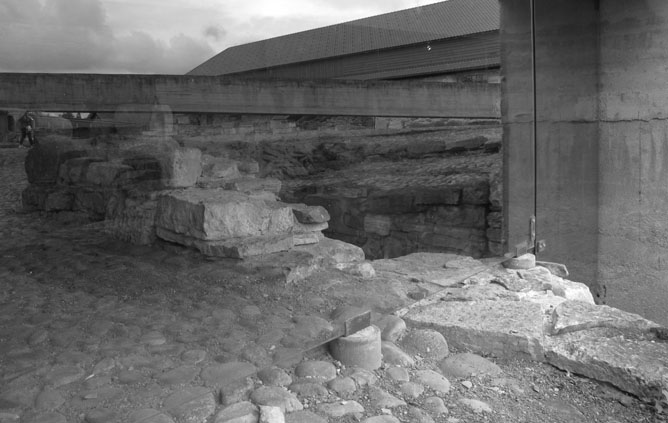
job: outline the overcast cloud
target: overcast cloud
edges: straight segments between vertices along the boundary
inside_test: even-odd
[[[0,4],[0,72],[58,72],[183,74],[228,47],[356,19],[437,2],[428,0],[221,0],[176,1],[164,0],[3,0]]]

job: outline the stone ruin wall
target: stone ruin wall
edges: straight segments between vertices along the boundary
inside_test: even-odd
[[[401,189],[350,188],[343,183],[334,186],[323,186],[318,181],[308,184],[293,184],[288,181],[303,178],[328,168],[339,168],[359,162],[354,145],[347,151],[342,151],[350,143],[343,138],[381,134],[389,136],[409,131],[417,146],[424,141],[420,131],[474,124],[483,126],[496,123],[492,120],[472,120],[440,118],[395,118],[375,117],[181,114],[174,116],[175,132],[201,147],[208,140],[222,137],[229,141],[250,142],[244,149],[260,163],[262,173],[284,181],[280,196],[287,201],[322,206],[332,215],[325,235],[362,247],[368,259],[399,257],[417,251],[449,252],[479,257],[504,255],[504,246],[502,232],[502,183],[499,174],[464,177],[460,183],[439,188],[417,186]],[[454,154],[467,150],[479,150],[483,153],[491,153],[488,145],[476,138],[459,144]],[[414,148],[412,153],[394,152],[403,158],[418,159],[422,152],[425,156],[448,155],[452,151]],[[499,153],[500,143],[492,147],[492,153]],[[390,154],[388,160],[398,159]]]
[[[315,192],[304,195],[291,193],[290,201],[322,206],[329,211],[331,217],[326,235],[362,247],[368,259],[396,258],[415,252],[449,252],[476,257],[503,256],[501,197],[500,180],[491,181],[485,178],[470,179],[465,185],[447,186],[440,189],[415,187],[388,191],[375,191],[364,189],[348,189],[343,186],[318,189],[314,188]]]
[[[298,187],[291,183],[332,165],[331,159],[337,155],[339,168],[360,159],[354,149],[343,153],[345,134],[391,134],[408,130],[419,146],[421,129],[461,125],[464,121],[449,119],[426,119],[347,117],[246,116],[239,115],[176,114],[166,131],[171,149],[177,144],[183,147],[165,161],[198,162],[204,157],[228,158],[235,161],[240,169],[258,166],[250,177],[264,180],[259,185],[275,193],[284,201],[324,207],[332,216],[324,233],[327,237],[341,240],[362,247],[368,259],[395,257],[418,251],[451,252],[477,257],[503,255],[501,183],[498,176],[476,175],[457,184],[437,188],[415,186],[403,189],[351,189],[345,185]],[[136,226],[132,231],[117,230],[117,235],[131,242],[147,242],[155,236],[149,231],[139,229],[142,219],[151,220],[145,209],[155,205],[136,200],[121,187],[159,171],[154,162],[129,159],[127,150],[123,154],[123,166],[110,165],[94,153],[64,159],[63,155],[77,153],[53,151],[42,153],[59,156],[39,158],[41,162],[52,160],[57,166],[51,166],[52,185],[40,183],[38,175],[43,169],[28,169],[31,186],[24,194],[24,203],[29,207],[50,211],[75,211],[85,213],[94,220],[113,220],[124,213]],[[145,137],[146,131],[140,131],[135,135],[125,135],[120,137],[141,140],[124,143],[143,145],[160,141],[160,137]],[[486,151],[485,142],[464,140],[464,149]],[[417,159],[421,155],[448,154],[431,148],[429,152],[417,147],[410,158]],[[182,176],[202,184],[201,174],[185,176],[189,172],[181,168]],[[233,170],[229,178],[239,177]],[[104,154],[109,155],[109,144]],[[118,178],[130,178],[124,182]],[[328,147],[337,151],[326,151]]]

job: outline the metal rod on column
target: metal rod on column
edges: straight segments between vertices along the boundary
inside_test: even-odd
[[[537,136],[538,132],[537,117],[537,85],[536,62],[536,19],[535,0],[530,0],[531,22],[531,53],[532,90],[533,112],[532,141],[534,152],[533,172],[534,174],[534,206],[533,215],[535,218],[534,223],[537,219],[538,215],[538,163]],[[536,239],[533,239],[534,245],[529,245],[529,248],[534,248]],[[534,250],[537,255],[538,251]],[[535,230],[535,225],[533,229]]]

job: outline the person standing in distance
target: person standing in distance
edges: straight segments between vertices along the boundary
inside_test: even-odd
[[[21,137],[18,145],[22,148],[25,138],[28,138],[29,143],[31,148],[35,143],[34,133],[35,125],[35,121],[28,110],[23,115],[19,120],[19,124],[21,132]]]

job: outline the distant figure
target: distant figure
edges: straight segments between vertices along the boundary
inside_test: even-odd
[[[35,143],[34,132],[35,126],[35,122],[29,111],[26,111],[23,116],[19,120],[19,124],[21,131],[21,137],[19,142],[19,146],[23,146],[24,139],[27,137],[31,148]]]

